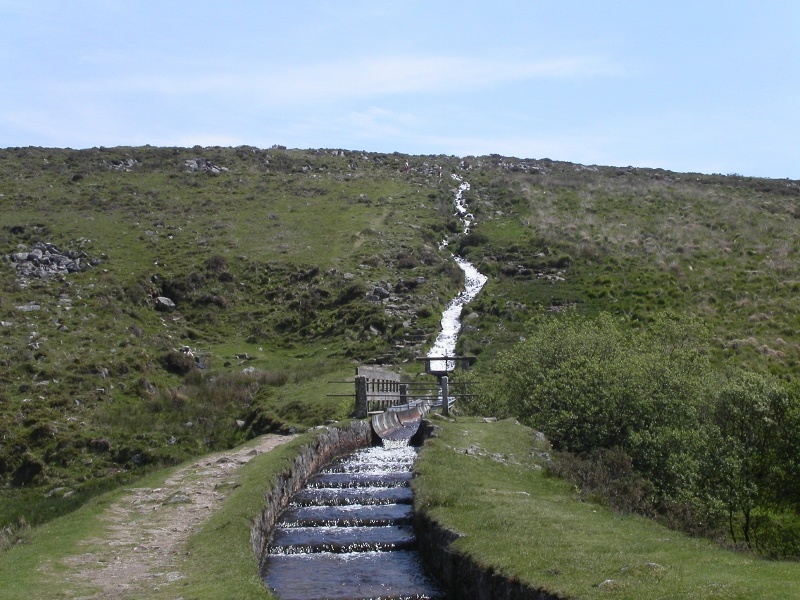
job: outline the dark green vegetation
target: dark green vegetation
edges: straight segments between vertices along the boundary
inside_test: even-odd
[[[585,496],[605,498],[617,510],[649,515],[682,530],[745,546],[769,557],[800,556],[800,486],[797,480],[797,467],[800,463],[800,386],[768,375],[732,369],[722,371],[711,367],[701,328],[694,321],[660,318],[642,330],[631,330],[624,321],[603,315],[595,320],[570,314],[554,319],[538,318],[529,338],[503,354],[494,366],[492,384],[473,409],[492,407],[494,413],[519,415],[525,422],[545,432],[556,448],[569,452],[554,463],[553,470],[578,484]]]
[[[453,244],[491,279],[467,311],[459,352],[479,355],[479,376],[504,375],[493,383],[512,385],[512,373],[535,365],[518,341],[545,333],[553,316],[569,309],[590,320],[566,321],[592,335],[609,336],[623,358],[647,349],[612,381],[600,360],[596,388],[567,393],[572,417],[554,410],[547,420],[535,420],[536,388],[519,397],[486,396],[475,408],[510,412],[547,432],[561,448],[578,453],[572,473],[607,450],[610,460],[632,461],[630,487],[653,512],[672,502],[691,508],[684,522],[695,521],[699,509],[718,520],[702,526],[716,532],[725,515],[737,542],[766,526],[772,538],[793,539],[797,496],[786,475],[798,466],[770,420],[795,418],[793,376],[798,363],[800,185],[793,181],[577,165],[542,159],[424,157],[318,150],[142,147],[81,150],[27,148],[0,150],[0,253],[8,258],[46,242],[77,255],[91,267],[49,278],[21,277],[11,257],[0,264],[0,439],[1,523],[42,523],[147,470],[241,442],[261,433],[317,424],[349,413],[349,399],[325,396],[347,390],[324,383],[351,377],[356,362],[409,363],[435,337],[441,310],[459,287],[461,274],[437,241],[459,230],[451,206],[454,172],[472,184],[466,196],[478,224]],[[649,380],[645,357],[664,356],[663,334],[690,340],[689,353],[662,361],[664,382]],[[720,450],[712,498],[700,498],[700,449],[717,439]],[[721,427],[728,422],[748,423],[754,413],[770,424],[753,435],[769,441],[767,454],[751,460],[751,435]],[[576,343],[547,373],[575,382],[582,345]],[[762,547],[767,554],[794,554],[783,541]],[[176,308],[157,311],[160,296],[171,298]],[[375,288],[384,288],[391,297],[376,302]],[[654,449],[676,448],[666,461]]]
[[[583,498],[573,485],[549,474],[549,446],[530,429],[510,420],[484,424],[481,419],[459,417],[454,422],[442,422],[439,437],[428,442],[416,465],[421,476],[415,480],[415,504],[441,524],[463,535],[452,547],[489,571],[566,598],[673,599],[725,599],[780,598],[788,600],[800,596],[800,566],[797,562],[760,560],[750,555],[728,551],[707,540],[685,536],[639,516],[623,516],[608,507]]]

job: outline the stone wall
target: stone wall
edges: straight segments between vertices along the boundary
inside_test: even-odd
[[[293,462],[291,467],[279,475],[274,487],[264,494],[265,506],[251,529],[251,544],[261,566],[266,555],[272,530],[281,512],[288,504],[294,493],[300,490],[309,478],[315,474],[327,463],[337,456],[351,452],[359,448],[369,446],[372,439],[372,431],[369,423],[354,420],[347,428],[329,427],[321,427],[317,436],[313,442],[302,447]]]

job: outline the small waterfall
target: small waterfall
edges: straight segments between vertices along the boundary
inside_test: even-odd
[[[427,354],[428,357],[447,356],[454,356],[456,345],[461,328],[461,314],[464,306],[476,297],[489,278],[481,274],[474,265],[462,257],[452,255],[455,261],[464,273],[465,281],[465,288],[449,303],[442,316],[441,325],[441,330],[434,344]],[[470,184],[456,174],[450,176],[459,183],[454,199],[456,214],[462,221],[464,235],[468,234],[475,220],[464,199],[464,193],[470,189]],[[445,371],[443,361],[432,361],[432,367],[436,370]],[[447,238],[440,243],[441,250],[450,244]]]
[[[440,599],[444,596],[427,576],[418,553],[412,527],[411,469],[418,450],[400,442],[386,442],[386,446],[362,449],[329,465],[309,481],[306,488],[297,493],[277,524],[264,567],[264,581],[283,600],[361,600],[365,599],[398,600]]]

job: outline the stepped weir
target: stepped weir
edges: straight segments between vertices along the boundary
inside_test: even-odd
[[[294,495],[275,527],[263,568],[265,583],[283,600],[312,600],[401,599],[406,600],[446,598],[438,586],[427,574],[417,549],[412,524],[413,515],[411,481],[411,470],[418,449],[403,442],[387,442],[386,446],[363,448],[334,461],[309,480],[305,488]]]

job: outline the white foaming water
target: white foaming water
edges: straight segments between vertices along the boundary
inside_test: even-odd
[[[464,306],[476,297],[488,279],[485,275],[481,274],[473,264],[461,257],[453,255],[455,261],[465,274],[465,289],[449,303],[442,316],[441,325],[441,330],[434,344],[428,353],[427,357],[448,356],[454,356],[456,345],[461,328],[461,314]],[[460,182],[455,195],[454,202],[456,214],[462,221],[464,234],[468,234],[474,221],[474,216],[469,212],[468,207],[463,197],[464,192],[470,190],[470,184],[461,180],[457,174],[450,174],[453,179]],[[445,361],[432,361],[431,366],[434,371],[446,371]],[[444,248],[449,244],[449,240],[445,239],[440,243],[440,248]]]

